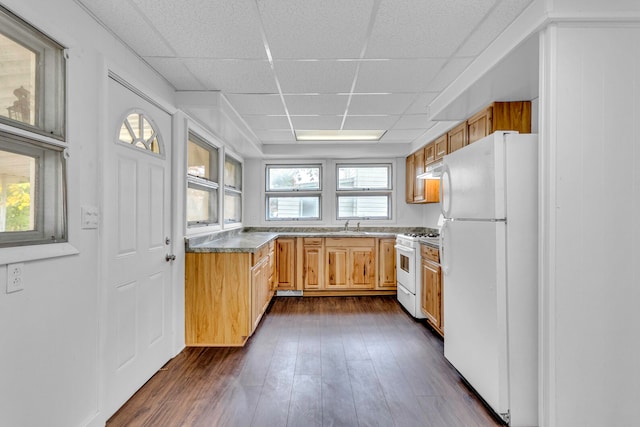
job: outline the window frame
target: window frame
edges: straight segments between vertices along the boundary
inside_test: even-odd
[[[374,162],[362,163],[336,162],[335,169],[335,178],[336,182],[335,189],[335,219],[338,221],[346,220],[381,221],[389,221],[393,220],[393,163],[378,163]],[[388,171],[386,188],[373,188],[359,187],[348,189],[340,189],[339,170],[346,167],[358,168],[377,167],[386,167]],[[358,215],[344,216],[340,216],[340,199],[343,197],[361,197],[364,196],[382,196],[387,197],[387,216],[356,216]]]
[[[67,55],[63,46],[7,9],[0,5],[0,25],[6,29],[1,34],[37,55],[34,94],[35,100],[34,125],[0,115],[0,123],[62,141],[66,139],[67,71]]]
[[[221,149],[218,145],[213,144],[192,129],[188,129],[187,134],[187,141],[185,148],[185,171],[186,179],[185,202],[185,219],[187,231],[201,231],[204,227],[209,227],[213,229],[220,227],[220,163],[220,157]],[[189,188],[195,188],[202,191],[209,191],[211,196],[209,209],[211,214],[214,215],[213,221],[188,221],[188,205],[187,200]],[[188,147],[191,142],[205,149],[209,152],[209,159],[211,167],[215,166],[216,178],[215,180],[193,175],[188,173],[189,162]],[[212,160],[214,151],[216,158],[214,163]],[[214,206],[210,205],[214,203]]]
[[[266,163],[264,175],[265,183],[264,187],[265,195],[265,211],[264,220],[267,222],[284,222],[288,221],[299,222],[317,222],[322,221],[323,215],[323,163],[292,163],[288,164],[278,163]],[[318,168],[318,189],[308,190],[310,189],[285,189],[271,190],[269,187],[270,177],[269,170],[278,168],[294,169],[311,168]],[[286,197],[296,198],[311,197],[318,198],[318,217],[270,217],[270,211],[269,206],[272,198],[283,198]]]
[[[224,187],[222,196],[223,200],[222,221],[226,228],[233,228],[242,226],[243,218],[243,205],[244,165],[242,161],[225,150],[224,155],[224,160],[222,174],[223,172],[223,183]],[[227,183],[226,174],[226,166],[228,158],[231,162],[235,162],[240,169],[238,178],[239,180],[239,186],[232,186]],[[238,197],[240,205],[239,212],[239,220],[228,219],[226,214],[227,204],[227,196]]]

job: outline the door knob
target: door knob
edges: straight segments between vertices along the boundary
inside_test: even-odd
[[[176,259],[176,256],[173,254],[167,254],[165,257],[166,261],[168,262],[172,261]]]

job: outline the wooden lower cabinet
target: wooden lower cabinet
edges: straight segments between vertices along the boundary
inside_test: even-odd
[[[325,246],[326,260],[325,266],[327,279],[326,284],[326,289],[373,289],[375,286],[375,248],[374,243],[375,239],[371,238],[326,238]]]
[[[378,240],[378,252],[377,256],[378,264],[378,272],[377,289],[396,289],[396,267],[395,262],[396,258],[395,247],[395,238],[384,238]]]
[[[296,238],[278,238],[275,245],[276,261],[276,290],[296,290],[296,277],[295,273],[296,261]]]
[[[269,303],[273,294],[269,281],[269,252],[267,248],[258,255],[249,253],[187,253],[185,261],[185,342],[187,346],[242,346],[254,331]]]
[[[432,248],[427,248],[423,245],[421,249],[422,254],[421,261],[421,309],[430,324],[434,327],[436,331],[442,335],[444,334],[442,289],[441,272],[437,250]]]
[[[324,281],[323,268],[324,264],[323,243],[323,238],[303,238],[302,275],[303,290],[319,290],[324,288]]]

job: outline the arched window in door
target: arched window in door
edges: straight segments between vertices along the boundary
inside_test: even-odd
[[[159,135],[150,118],[142,112],[137,111],[129,113],[123,121],[120,128],[118,141],[124,144],[128,144],[139,149],[151,152],[157,154],[162,154],[161,149],[161,145]]]

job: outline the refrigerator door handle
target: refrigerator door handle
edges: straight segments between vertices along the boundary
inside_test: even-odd
[[[440,191],[441,209],[442,215],[446,218],[450,218],[451,206],[451,197],[452,193],[451,188],[451,177],[449,167],[446,163],[445,165],[444,163],[442,173],[440,179]]]
[[[439,248],[439,255],[441,267],[443,275],[447,275],[449,272],[449,264],[445,256],[445,238],[449,222],[449,220],[445,220],[440,230],[440,234],[439,239],[440,237]]]

